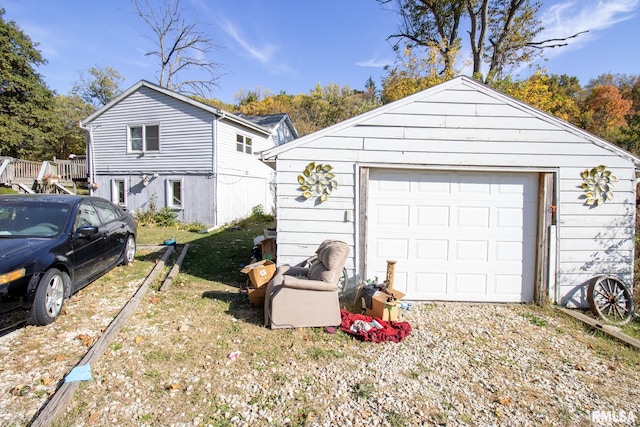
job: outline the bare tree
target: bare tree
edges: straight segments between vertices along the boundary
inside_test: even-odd
[[[530,63],[542,54],[545,49],[565,46],[570,38],[578,37],[579,33],[563,38],[543,40],[535,40],[544,27],[537,17],[542,2],[534,0],[377,0],[382,4],[392,4],[400,20],[397,33],[388,37],[405,42],[408,47],[420,46],[426,49],[437,49],[445,67],[440,74],[447,76],[452,74],[456,55],[461,50],[462,40],[458,32],[463,18],[469,20],[468,36],[472,54],[473,75],[488,82],[503,78],[515,68]]]
[[[221,75],[222,65],[206,58],[211,51],[221,48],[200,30],[198,20],[187,22],[183,16],[189,10],[180,6],[180,0],[163,0],[161,7],[157,10],[152,6],[149,0],[131,0],[135,8],[135,12],[151,29],[154,34],[154,38],[150,38],[155,44],[155,49],[146,52],[144,56],[153,56],[158,58],[160,62],[160,68],[158,78],[159,85],[176,91],[206,97],[213,88],[219,86],[218,82]],[[205,76],[182,78],[187,74],[191,76]]]

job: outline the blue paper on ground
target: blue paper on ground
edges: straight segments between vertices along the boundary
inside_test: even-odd
[[[89,365],[80,365],[73,368],[65,378],[65,382],[84,381],[93,380],[91,374]]]

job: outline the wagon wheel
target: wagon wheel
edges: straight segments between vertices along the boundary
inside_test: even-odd
[[[627,323],[632,319],[634,311],[634,304],[632,295],[628,287],[621,281],[617,278],[612,276],[596,276],[589,281],[587,292],[587,297],[590,308],[593,313],[605,321],[622,325]]]

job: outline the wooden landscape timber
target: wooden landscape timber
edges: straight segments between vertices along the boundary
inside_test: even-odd
[[[160,273],[174,250],[174,246],[167,246],[165,252],[160,260],[146,278],[133,296],[113,320],[106,329],[76,366],[92,365],[98,360],[120,331],[128,319],[132,316],[149,287]],[[33,427],[48,427],[54,422],[56,417],[67,407],[79,385],[79,381],[64,382],[64,380],[52,397],[43,406],[32,421],[30,425]]]
[[[616,327],[604,324],[603,322],[590,317],[575,309],[569,309],[562,307],[555,307],[560,311],[596,329],[597,329],[631,347],[636,351],[640,351],[640,340],[631,337],[618,331]]]

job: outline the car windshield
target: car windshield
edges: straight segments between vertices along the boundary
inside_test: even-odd
[[[4,203],[0,206],[0,237],[53,237],[62,231],[69,215],[70,210],[70,206],[66,204],[46,202],[20,201],[17,200]]]

